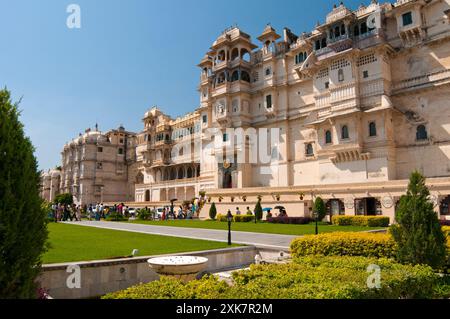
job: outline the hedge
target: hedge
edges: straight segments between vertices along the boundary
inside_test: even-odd
[[[313,220],[312,218],[308,217],[270,217],[272,218],[267,218],[267,222],[269,223],[288,224],[308,224],[312,222]]]
[[[325,255],[348,256],[381,257],[392,258],[396,255],[396,245],[391,236],[387,234],[369,233],[345,232],[334,232],[315,235],[307,235],[293,240],[290,246],[292,256],[296,257],[310,255]]]
[[[438,277],[430,267],[422,265],[416,266],[399,264],[387,259],[380,259],[361,257],[335,257],[315,256],[298,258],[289,264],[251,265],[249,270],[244,270],[233,273],[234,284],[230,286],[213,276],[206,277],[186,283],[173,278],[161,277],[161,280],[135,286],[122,291],[106,295],[103,299],[356,299],[381,298],[385,299],[414,298],[434,298],[439,282]],[[379,265],[382,273],[380,289],[368,288],[367,281],[369,274],[367,270],[370,264]],[[445,293],[444,287],[439,287],[440,294]]]
[[[386,216],[354,216],[339,215],[335,216],[332,216],[332,222],[334,225],[345,226],[357,226],[378,227],[388,227],[390,222],[390,218]]]
[[[234,215],[233,217],[233,221],[236,222],[249,222],[254,221],[254,215]],[[227,216],[225,215],[219,214],[216,216],[216,220],[220,222],[227,222]]]

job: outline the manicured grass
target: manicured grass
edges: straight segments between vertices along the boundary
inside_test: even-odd
[[[51,246],[49,250],[43,257],[43,264],[54,263],[106,259],[130,255],[133,249],[138,249],[141,256],[164,254],[216,249],[230,247],[225,243],[192,239],[162,236],[112,230],[81,226],[76,225],[58,224],[51,223],[48,225],[49,233],[49,242]]]
[[[315,234],[315,224],[300,225],[284,224],[274,224],[262,222],[256,224],[251,222],[247,223],[240,223],[234,222],[232,225],[232,230],[237,231],[241,231],[261,233],[283,234],[290,235],[298,235]],[[224,230],[228,230],[228,222],[191,220],[179,220],[157,221],[147,221],[135,220],[129,222],[133,223],[137,223],[162,226],[187,227],[188,228],[200,228]],[[343,226],[320,224],[319,227],[319,233],[341,231],[365,231],[377,229],[384,229],[382,228],[374,228],[354,226]]]

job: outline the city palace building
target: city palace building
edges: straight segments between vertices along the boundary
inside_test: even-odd
[[[280,33],[268,24],[254,43],[250,36],[237,27],[228,28],[214,42],[199,63],[200,73],[199,86],[200,106],[185,116],[173,119],[155,107],[144,114],[144,130],[136,134],[119,130],[124,142],[117,141],[112,131],[104,135],[96,131],[88,132],[64,147],[62,168],[60,172],[50,172],[44,175],[43,196],[52,196],[51,186],[59,181],[60,191],[71,191],[79,203],[106,201],[127,201],[128,205],[157,207],[198,197],[204,192],[207,200],[200,217],[207,218],[210,205],[215,202],[219,213],[254,206],[260,198],[264,207],[284,206],[289,216],[307,216],[311,214],[313,200],[319,196],[325,200],[330,215],[386,215],[393,218],[400,196],[405,194],[409,176],[416,169],[426,177],[436,211],[443,218],[450,218],[450,0],[400,0],[392,4],[373,1],[354,10],[349,9],[342,3],[333,8],[322,23],[318,23],[312,31],[295,34],[287,27]],[[278,132],[275,145],[269,142],[269,162],[251,153],[252,146],[261,145],[261,131]],[[99,148],[114,155],[106,161],[100,159]],[[71,163],[77,163],[75,153],[81,156],[81,165],[85,161],[84,171]],[[235,137],[236,129],[244,132],[243,138]]]

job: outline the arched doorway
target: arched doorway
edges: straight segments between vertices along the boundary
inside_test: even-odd
[[[150,201],[150,190],[146,190],[145,193],[145,201],[148,202]]]

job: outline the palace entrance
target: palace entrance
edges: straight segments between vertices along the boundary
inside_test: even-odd
[[[370,198],[355,199],[355,215],[360,215],[373,216],[380,215],[382,214],[382,210],[380,201],[378,199],[370,197]]]

